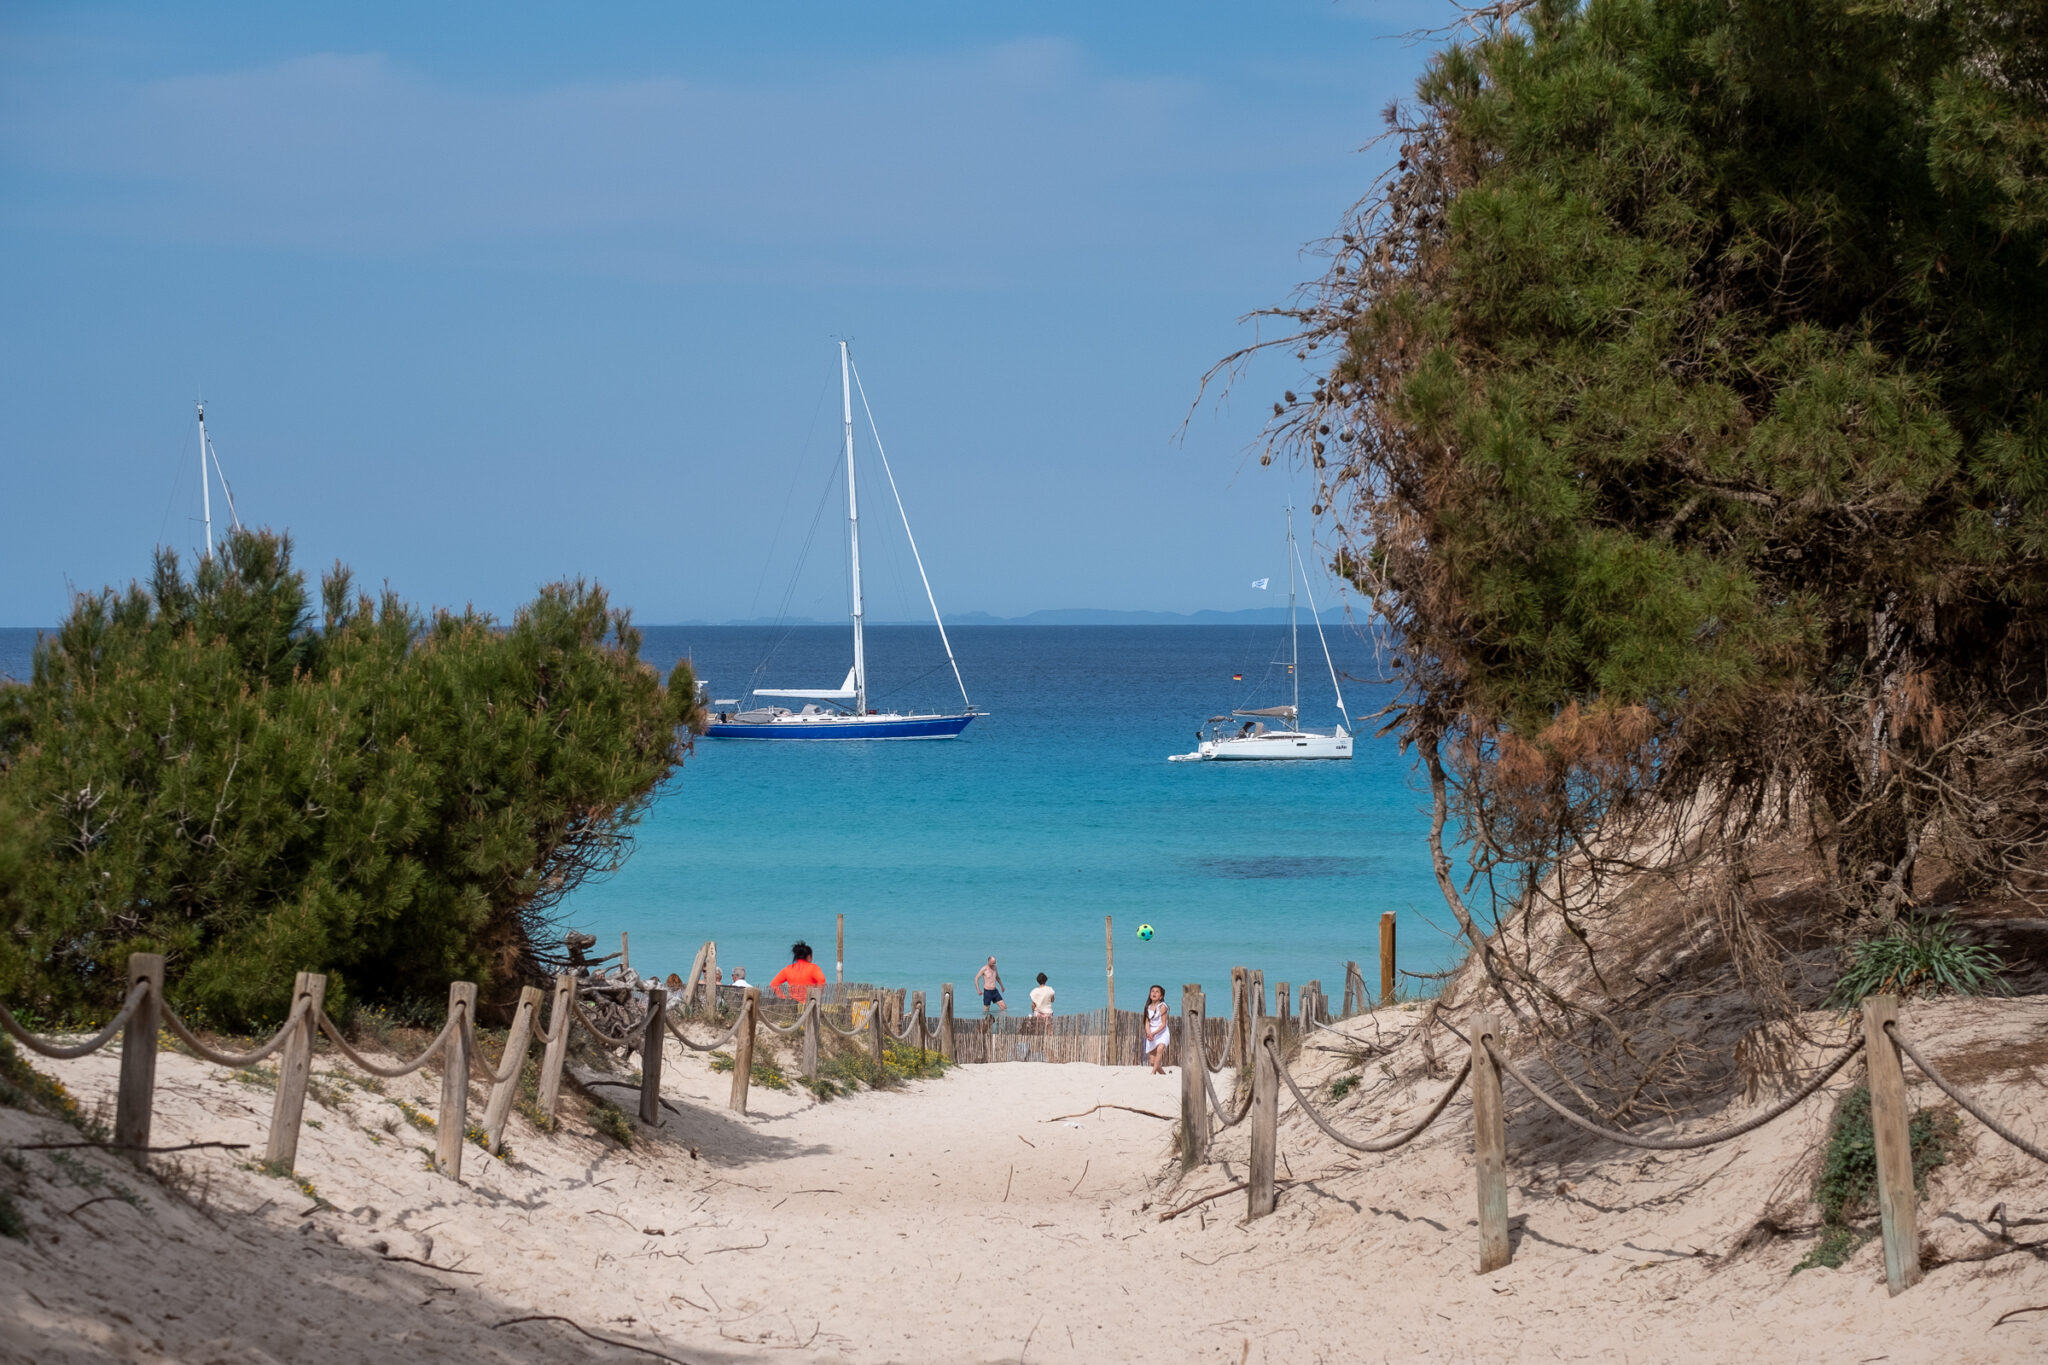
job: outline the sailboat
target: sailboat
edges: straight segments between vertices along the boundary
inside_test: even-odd
[[[769,740],[930,740],[956,738],[976,717],[948,638],[877,432],[875,448],[889,482],[947,658],[961,692],[963,708],[959,713],[903,713],[869,708],[853,419],[851,404],[853,376],[847,342],[839,342],[851,590],[852,659],[847,676],[837,688],[754,689],[752,696],[773,701],[742,710],[737,699],[711,701],[712,717],[704,732],[709,738]],[[783,701],[803,701],[800,710],[774,703]]]
[[[1209,717],[1207,734],[1198,734],[1198,748],[1190,753],[1169,755],[1169,761],[1249,761],[1350,760],[1353,753],[1353,738],[1344,700],[1292,528],[1292,511],[1289,507],[1287,525],[1289,580],[1290,677],[1294,688],[1290,705],[1234,710],[1227,716]],[[1308,594],[1312,617],[1326,661],[1342,724],[1327,733],[1300,729],[1300,679],[1298,627],[1296,611],[1296,572]],[[1265,724],[1268,719],[1285,723],[1275,728]],[[1244,723],[1233,726],[1234,718]]]

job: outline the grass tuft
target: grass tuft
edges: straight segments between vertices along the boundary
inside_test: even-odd
[[[2000,978],[2006,966],[1996,951],[1987,946],[1967,943],[1951,919],[1909,916],[1898,919],[1884,934],[1855,941],[1847,949],[1847,965],[1829,997],[1831,1003],[1847,1009],[1870,995],[1922,996],[2006,994],[2009,989]]]
[[[592,1098],[590,1105],[589,1118],[594,1130],[629,1149],[634,1144],[634,1134],[629,1116],[617,1106],[601,1098]]]

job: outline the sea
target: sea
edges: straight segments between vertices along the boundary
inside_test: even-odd
[[[950,635],[976,719],[958,739],[939,742],[760,742],[701,739],[645,810],[622,868],[577,890],[560,908],[564,925],[594,933],[607,953],[625,932],[636,971],[684,972],[701,943],[716,940],[721,965],[764,985],[802,938],[831,973],[839,917],[844,916],[844,979],[929,991],[951,981],[966,1013],[976,970],[993,954],[1015,1010],[1043,971],[1063,1013],[1106,1003],[1112,945],[1116,1004],[1135,1009],[1149,986],[1194,983],[1225,999],[1232,966],[1262,968],[1267,982],[1318,980],[1336,998],[1349,959],[1376,985],[1379,917],[1397,913],[1400,967],[1421,974],[1447,967],[1455,951],[1427,852],[1427,794],[1409,757],[1362,724],[1352,762],[1171,763],[1210,716],[1291,699],[1286,625],[1233,625],[957,626]],[[714,699],[744,699],[753,687],[836,687],[851,664],[848,627],[643,626],[642,657],[665,672],[687,659]],[[955,709],[961,698],[932,626],[871,626],[866,633],[871,705],[887,709]],[[1351,627],[1328,627],[1328,646],[1353,716],[1369,716],[1391,697],[1372,638]],[[1328,728],[1340,719],[1317,635],[1304,628],[1299,679],[1304,727]],[[0,631],[0,673],[26,678],[34,631]]]

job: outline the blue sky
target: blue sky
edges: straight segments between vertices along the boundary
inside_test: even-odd
[[[1071,605],[1180,611],[1271,605],[1250,580],[1283,572],[1278,530],[1290,476],[1256,466],[1256,436],[1292,362],[1268,361],[1176,437],[1206,366],[1252,337],[1239,318],[1319,271],[1302,247],[1327,234],[1380,167],[1380,110],[1411,90],[1428,48],[1399,36],[1452,17],[1442,1],[934,5],[7,5],[0,17],[0,585],[0,626],[53,623],[71,593],[144,573],[152,545],[199,540],[194,398],[200,394],[245,520],[290,529],[308,569],[339,559],[414,600],[508,612],[545,580],[587,575],[648,623],[843,610],[839,528],[828,507],[801,578],[791,578],[833,462],[837,338],[850,337],[943,609],[1008,615]],[[875,615],[909,615],[917,605],[908,559],[876,526]],[[880,522],[886,492],[865,481],[864,519]]]

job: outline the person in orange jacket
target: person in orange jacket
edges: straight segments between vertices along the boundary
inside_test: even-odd
[[[809,988],[826,986],[827,982],[823,971],[812,961],[813,951],[807,943],[798,940],[792,947],[792,962],[774,977],[770,983],[772,994],[801,1003],[805,1001]]]

